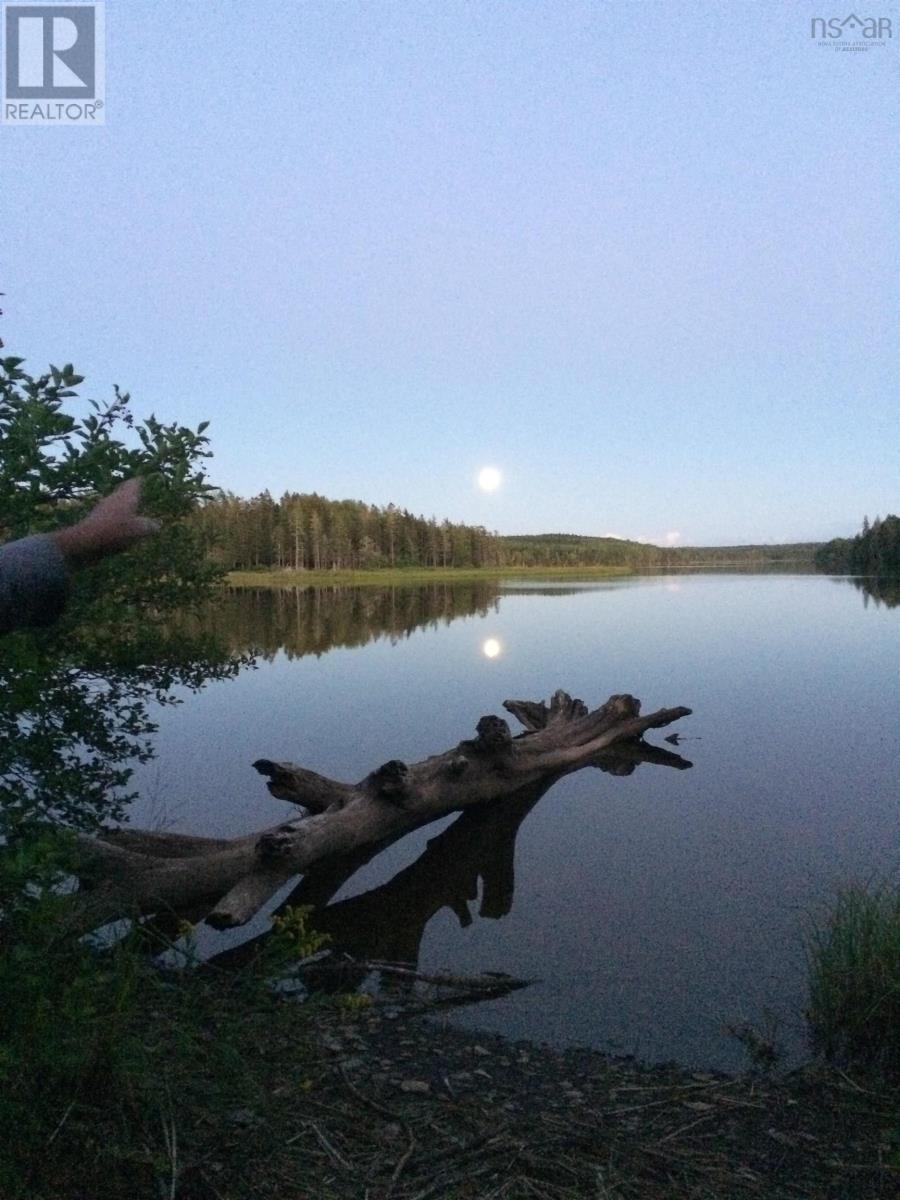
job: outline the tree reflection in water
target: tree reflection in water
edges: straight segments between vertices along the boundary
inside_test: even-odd
[[[855,588],[862,594],[863,603],[866,608],[872,600],[878,609],[883,605],[888,608],[894,608],[900,606],[900,577],[895,576],[886,578],[870,577],[854,577],[851,581]]]
[[[441,583],[396,587],[270,588],[230,590],[218,603],[194,617],[184,617],[185,628],[195,626],[223,641],[233,653],[250,653],[269,662],[281,651],[290,661],[309,654],[319,656],[336,647],[359,647],[382,637],[399,642],[420,628],[447,625],[459,618],[473,615],[484,617],[498,609],[501,588],[497,582],[476,581],[469,583]]]

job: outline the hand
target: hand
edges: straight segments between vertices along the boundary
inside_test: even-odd
[[[161,524],[152,519],[138,515],[137,510],[140,499],[141,483],[140,478],[132,478],[119,485],[110,495],[101,500],[82,522],[51,535],[69,564],[78,567],[94,562],[106,556],[126,549],[136,542],[158,531]]]

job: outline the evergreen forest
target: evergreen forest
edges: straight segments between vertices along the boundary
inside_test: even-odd
[[[821,570],[862,575],[887,576],[900,573],[900,517],[890,514],[883,519],[877,516],[870,524],[868,517],[864,518],[861,532],[852,538],[836,538],[820,546],[815,555],[815,564]]]
[[[226,493],[206,502],[193,518],[211,540],[216,563],[228,571],[356,571],[383,568],[525,568],[614,567],[632,570],[684,567],[812,565],[816,544],[709,547],[664,547],[623,539],[557,533],[503,536],[483,528],[416,515],[391,503],[383,508],[356,500],[332,500],[314,493],[286,493],[277,501],[266,491],[248,500]]]

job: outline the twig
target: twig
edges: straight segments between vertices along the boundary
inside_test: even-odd
[[[417,1143],[411,1131],[407,1129],[409,1139],[409,1143],[405,1151],[398,1160],[385,1194],[385,1200],[389,1200],[393,1194],[395,1187],[402,1173],[416,1149]]]
[[[366,1096],[352,1082],[349,1078],[344,1067],[340,1065],[336,1068],[345,1085],[350,1092],[360,1103],[386,1117],[393,1122],[405,1125],[406,1123],[400,1114]]]
[[[345,1171],[355,1175],[355,1168],[348,1160],[344,1158],[336,1148],[331,1143],[323,1132],[316,1123],[310,1120],[308,1123],[313,1130],[317,1138],[322,1146],[335,1163],[336,1163]]]
[[[479,975],[456,975],[445,972],[423,972],[407,966],[376,960],[360,959],[344,956],[339,961],[331,962],[320,961],[301,965],[301,969],[315,969],[317,974],[328,971],[342,972],[353,968],[369,972],[378,972],[382,974],[444,988],[455,988],[460,990],[493,992],[499,990],[517,990],[541,981],[537,979],[520,979],[501,972],[484,972]]]
[[[538,981],[533,979],[523,980],[498,972],[484,972],[479,975],[455,975],[445,972],[434,973],[421,971],[400,965],[376,960],[364,960],[355,963],[357,966],[386,974],[443,987],[492,989],[500,987],[521,988]]]
[[[178,1173],[178,1149],[177,1128],[173,1117],[168,1123],[164,1116],[161,1120],[164,1139],[171,1166],[170,1177],[169,1200],[175,1200],[177,1191]]]
[[[446,1190],[442,1193],[442,1189],[446,1187],[445,1181],[441,1180],[437,1180],[411,1198],[411,1200],[426,1200],[435,1195],[441,1194],[446,1194]],[[471,1180],[492,1171],[496,1171],[498,1169],[488,1164],[466,1173],[463,1179],[467,1183]]]
[[[47,1147],[53,1142],[64,1126],[76,1102],[73,1100],[66,1109],[61,1119],[53,1131],[48,1138],[45,1144]]]
[[[502,1126],[498,1129],[489,1131],[462,1144],[439,1151],[429,1157],[428,1161],[431,1165],[444,1160],[462,1157],[487,1146],[503,1137],[507,1131],[508,1126]]]
[[[683,1133],[712,1118],[718,1115],[716,1112],[706,1114],[687,1124],[680,1127],[662,1138],[657,1140],[656,1145],[659,1146],[676,1138]]]
[[[870,1096],[876,1099],[883,1100],[884,1096],[876,1092],[863,1088],[853,1080],[841,1069],[837,1069],[837,1074],[840,1075],[853,1090],[861,1094]]]

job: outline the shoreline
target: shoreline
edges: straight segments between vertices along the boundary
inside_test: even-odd
[[[794,562],[759,563],[692,563],[653,568],[637,568],[630,566],[485,567],[475,568],[377,568],[361,570],[282,571],[260,570],[238,570],[225,573],[225,586],[235,589],[279,589],[380,586],[385,587],[419,587],[431,584],[497,583],[507,580],[557,580],[582,581],[635,578],[662,575],[695,574],[786,575],[795,574],[816,576],[824,573],[802,560]]]
[[[655,1065],[610,1057],[592,1049],[562,1049],[454,1027],[434,1013],[413,1016],[377,1006],[352,1016],[319,1008],[313,1026],[314,1051],[301,1097],[277,1071],[271,1108],[257,1115],[278,1148],[266,1161],[245,1162],[245,1180],[217,1181],[223,1200],[240,1200],[250,1176],[260,1200],[281,1197],[285,1182],[303,1183],[303,1195],[353,1200],[366,1196],[402,1200],[527,1200],[812,1200],[888,1200],[900,1191],[900,1162],[893,1139],[898,1117],[897,1095],[885,1084],[814,1064],[780,1075],[730,1075],[671,1064]]]
[[[632,577],[639,573],[630,567],[594,566],[590,567],[492,567],[466,568],[376,568],[367,570],[281,571],[231,571],[226,576],[226,585],[233,588],[294,588],[344,586],[420,586],[431,583],[497,582],[506,579],[532,578],[537,579],[599,579]]]

